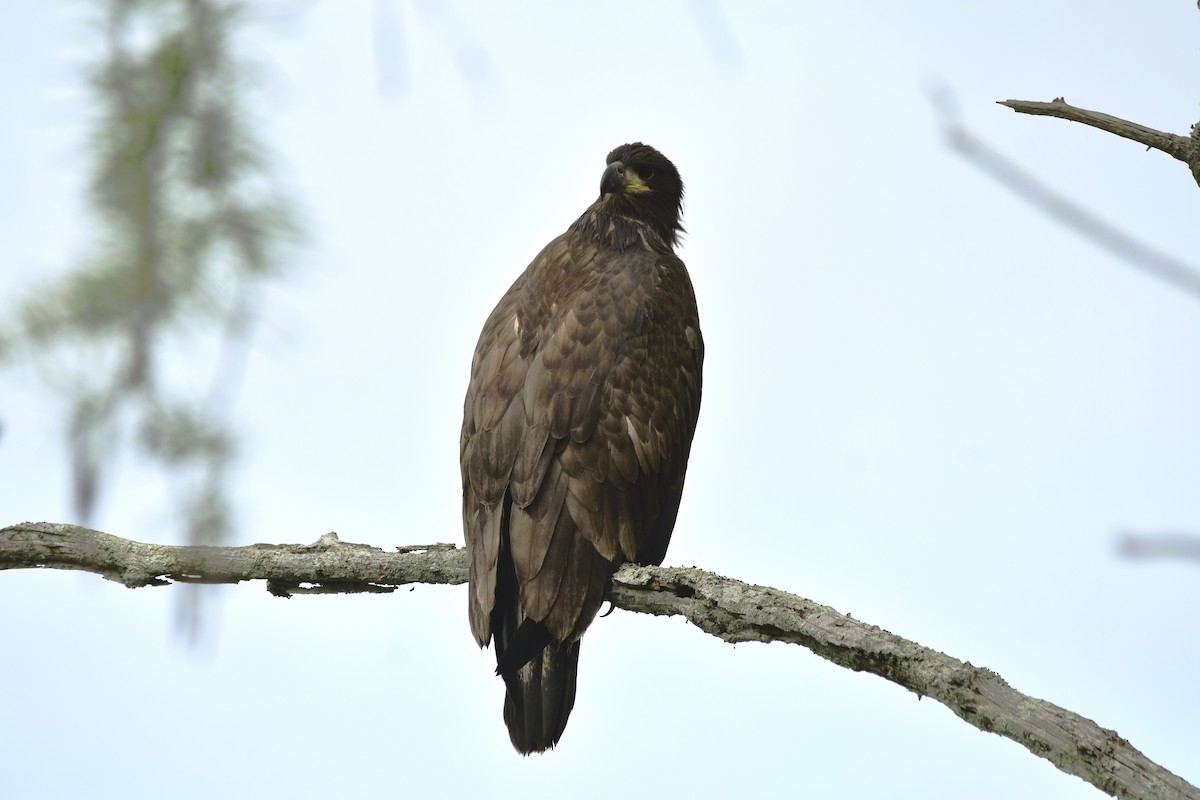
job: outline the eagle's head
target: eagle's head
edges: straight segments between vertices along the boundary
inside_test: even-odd
[[[648,223],[668,245],[675,245],[683,228],[680,222],[683,194],[683,185],[678,171],[671,161],[653,147],[638,142],[619,146],[609,153],[600,186],[600,202],[607,212]]]

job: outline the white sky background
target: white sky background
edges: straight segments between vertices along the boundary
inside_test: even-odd
[[[975,133],[1087,208],[1197,268],[1199,192],[1183,164],[1107,134],[1057,120],[1018,116],[993,101],[1055,97],[1181,134],[1200,116],[1200,16],[1193,3],[724,3],[717,46],[684,3],[455,3],[455,18],[426,5],[380,1],[398,23],[388,44],[404,81],[378,87],[369,2],[307,4],[244,39],[262,73],[254,103],[281,176],[303,207],[310,244],[290,281],[270,293],[235,415],[246,440],[235,487],[243,542],[310,542],[326,531],[381,546],[461,540],[457,439],[471,350],[487,312],[528,261],[595,198],[606,152],[623,141],[646,140],[675,160],[687,185],[685,247],[707,344],[705,398],[675,539],[666,560],[796,592],[1002,675],[1017,688],[1095,719],[1192,783],[1200,782],[1199,575],[1194,565],[1123,562],[1114,551],[1119,530],[1200,532],[1200,302],[1137,272],[1027,205],[945,147],[926,89],[944,81]],[[0,764],[9,797],[461,795],[609,797],[624,794],[981,798],[1097,798],[1101,793],[1006,740],[974,730],[941,706],[873,676],[845,671],[796,646],[726,645],[681,622],[618,612],[594,625],[583,644],[577,705],[558,750],[523,760],[511,750],[501,717],[502,685],[468,633],[463,587],[424,587],[385,596],[272,599],[259,584],[221,590],[202,646],[188,649],[171,630],[178,588],[131,591],[89,575],[44,571],[0,574]],[[84,4],[11,4],[0,32],[3,182],[0,292],[5,304],[85,254],[91,242],[82,195],[90,108],[81,70],[101,53]],[[71,519],[58,409],[27,367],[0,372],[0,523]],[[143,541],[173,541],[177,529],[154,473],[123,459],[96,526]],[[472,78],[455,67],[458,46],[482,48]]]

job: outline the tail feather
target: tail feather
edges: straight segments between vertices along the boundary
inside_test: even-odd
[[[496,637],[497,666],[495,671],[497,675],[513,674],[523,667],[554,640],[544,623],[535,622],[526,617],[516,628],[513,633],[507,628],[501,630]]]
[[[497,660],[497,670],[506,684],[504,718],[514,747],[524,755],[550,749],[559,741],[574,704],[579,653],[578,639],[568,644],[554,639],[545,623],[526,618],[519,601],[520,591],[507,532],[502,538],[497,561],[496,598],[490,620]]]
[[[541,752],[554,747],[561,737],[574,704],[579,653],[579,641],[569,644],[551,641],[546,647],[515,672],[502,674],[507,690],[504,708],[504,718],[514,747],[523,754]]]

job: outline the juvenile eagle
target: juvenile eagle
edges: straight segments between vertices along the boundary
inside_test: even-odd
[[[659,565],[664,557],[679,508],[688,458],[700,406],[703,347],[694,292],[684,264],[673,251],[679,237],[683,187],[677,168],[656,149],[634,142],[609,153],[597,200],[563,233],[543,249],[499,301],[484,326],[473,357],[460,442],[464,528],[470,568],[469,615],[474,638],[482,648],[495,636],[497,668],[507,687],[504,716],[514,747],[523,754],[547,750],[559,741],[574,703],[580,639],[606,598],[613,572],[625,561]]]

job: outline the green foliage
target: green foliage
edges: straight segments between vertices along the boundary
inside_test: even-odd
[[[69,408],[67,430],[76,514],[82,523],[93,517],[107,467],[120,447],[133,446],[181,485],[180,524],[193,544],[225,541],[233,525],[225,479],[235,453],[235,436],[217,398],[230,398],[230,358],[213,357],[208,392],[196,386],[183,387],[167,367],[196,359],[195,348],[245,353],[237,344],[251,331],[249,311],[267,279],[280,277],[297,233],[288,204],[273,192],[263,152],[241,111],[245,69],[231,56],[235,35],[244,18],[239,5],[209,0],[109,0],[100,28],[105,34],[106,53],[90,81],[101,108],[93,134],[94,170],[88,194],[102,233],[78,269],[36,292],[8,317],[16,323],[0,336],[0,357],[30,354]]]

